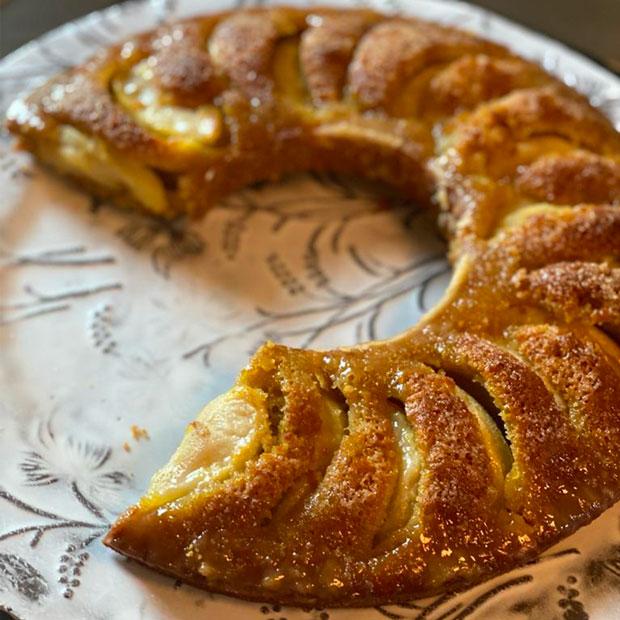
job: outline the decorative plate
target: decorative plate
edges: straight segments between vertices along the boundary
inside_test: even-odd
[[[325,175],[293,177],[279,184],[248,189],[230,197],[198,223],[164,224],[99,203],[36,166],[28,156],[12,153],[6,134],[0,143],[0,572],[0,607],[20,618],[168,619],[195,618],[323,620],[510,618],[620,618],[620,505],[530,565],[465,592],[410,604],[362,610],[304,610],[242,602],[183,586],[123,559],[101,546],[100,537],[121,509],[139,497],[153,471],[167,460],[189,422],[204,403],[227,388],[251,352],[267,338],[298,346],[324,347],[392,336],[412,324],[439,299],[451,276],[430,215],[374,186]],[[173,17],[231,7],[231,0],[162,0],[125,3],[69,24],[20,49],[0,63],[0,111],[22,90],[29,90],[53,74],[90,56],[96,49]],[[586,94],[620,126],[620,83],[614,76],[566,48],[482,10],[456,1],[373,1],[378,9],[405,12],[474,30],[535,59]]]

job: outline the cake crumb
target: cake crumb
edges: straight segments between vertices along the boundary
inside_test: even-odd
[[[129,452],[131,451],[131,448],[128,442],[124,442],[123,446],[124,451]]]
[[[132,425],[131,430],[132,436],[135,441],[139,441],[143,439],[149,440],[150,438],[149,434],[147,430],[136,425]]]

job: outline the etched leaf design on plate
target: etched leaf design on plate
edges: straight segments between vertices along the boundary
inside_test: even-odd
[[[49,590],[47,582],[44,578],[33,566],[23,559],[15,555],[6,553],[0,553],[0,584],[4,583],[18,591],[20,595],[32,601],[36,601],[48,594]]]

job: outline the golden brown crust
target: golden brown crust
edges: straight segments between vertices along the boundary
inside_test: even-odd
[[[299,60],[305,75],[305,79],[310,96],[315,105],[338,102],[341,98],[347,72],[353,53],[362,35],[375,23],[379,20],[380,16],[369,11],[343,13],[311,14],[306,18],[311,27],[306,29],[301,36],[299,55]]]
[[[482,103],[502,96],[515,90],[549,83],[549,77],[537,66],[512,56],[498,57],[480,53],[465,55],[451,63],[433,77],[429,85],[429,111],[438,106],[446,116],[477,107]]]
[[[160,37],[153,42],[153,67],[155,78],[162,89],[171,94],[176,102],[190,108],[212,101],[226,86],[225,81],[216,69],[211,55],[203,46],[203,42],[208,36],[214,24],[212,19],[211,20],[186,21],[167,29],[162,32]]]
[[[259,179],[276,179],[289,170],[324,170],[353,173],[386,181],[421,202],[437,202],[457,271],[446,298],[421,324],[392,341],[321,353],[267,344],[258,351],[231,391],[211,404],[191,426],[175,457],[154,479],[147,495],[116,522],[104,542],[127,556],[200,587],[247,598],[306,605],[366,605],[402,601],[475,583],[520,564],[591,519],[620,497],[615,451],[620,440],[620,366],[617,344],[620,332],[620,137],[608,121],[579,96],[538,67],[470,34],[404,17],[388,17],[369,11],[258,9],[194,18],[131,39],[57,78],[11,109],[9,125],[24,147],[101,194],[163,214],[200,214],[224,194]],[[248,425],[247,441],[234,443],[235,425]],[[75,152],[86,154],[89,166],[81,166]],[[227,422],[234,427],[214,439]],[[225,444],[228,456],[215,458]]]
[[[620,200],[620,161],[606,158],[587,152],[575,151],[562,156],[552,155],[543,157],[531,164],[523,167],[517,172],[516,183],[518,190],[531,199],[556,204],[575,204],[588,202],[596,204],[617,204]]]
[[[578,205],[568,209],[563,209],[550,207],[540,212],[535,212],[520,226],[510,228],[497,239],[496,243],[501,254],[516,261],[519,266],[530,269],[558,262],[591,260],[600,261],[618,256],[620,248],[620,212],[617,208],[606,205]]]
[[[529,272],[523,269],[515,274],[515,284],[523,291],[522,295],[543,306],[550,312],[558,315],[563,321],[568,323],[579,319],[599,324],[614,323],[620,319],[620,270],[605,263],[594,263],[575,261],[557,263]]]
[[[402,18],[386,19],[375,26],[363,36],[352,59],[349,71],[349,88],[352,95],[364,109],[387,107],[406,83],[431,65],[441,65],[467,53],[488,52],[494,51],[502,53],[504,49],[459,31],[420,21]]]

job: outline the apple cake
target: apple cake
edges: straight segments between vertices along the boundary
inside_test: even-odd
[[[145,496],[114,523],[104,542],[126,556],[199,587],[244,598],[299,605],[357,606],[399,602],[471,585],[527,562],[620,499],[620,353],[620,137],[610,122],[583,97],[538,67],[498,45],[458,30],[423,21],[362,10],[279,8],[250,9],[197,17],[164,26],[113,47],[57,77],[10,108],[8,123],[20,146],[98,196],[163,217],[199,216],[225,194],[256,181],[277,179],[287,172],[313,170],[358,175],[390,184],[410,198],[437,209],[439,225],[448,238],[455,276],[442,302],[417,325],[392,340],[321,352],[264,344],[229,391],[210,403],[189,426],[178,450],[153,478]]]

